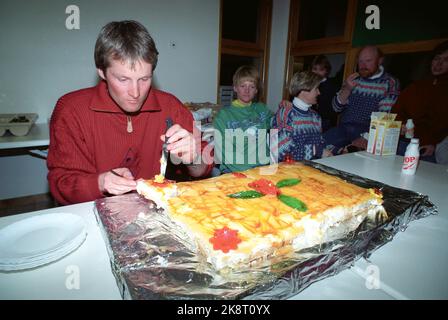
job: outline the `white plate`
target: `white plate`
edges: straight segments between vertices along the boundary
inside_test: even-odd
[[[86,227],[82,218],[73,214],[65,213],[55,213],[31,217],[12,224],[0,230],[0,269],[5,270],[4,266],[9,266],[8,271],[12,268],[21,269],[21,265],[25,267],[32,264],[34,268],[36,263],[45,264],[58,259],[76,249],[84,240],[86,236]]]
[[[84,237],[80,239],[80,241],[72,243],[70,246],[63,247],[62,249],[48,254],[28,260],[21,260],[20,262],[12,263],[0,264],[0,271],[11,271],[28,269],[37,267],[51,263],[62,258],[78,248],[84,240],[86,234],[84,234]]]

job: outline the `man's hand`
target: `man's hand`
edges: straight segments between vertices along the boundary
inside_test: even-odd
[[[175,164],[181,162],[185,164],[191,164],[200,154],[201,150],[200,148],[201,144],[200,137],[194,137],[192,133],[183,128],[180,125],[176,124],[170,127],[166,133],[166,137],[168,137],[167,144],[168,142],[167,149],[174,157],[181,161],[173,161]],[[160,140],[165,141],[165,135],[162,135]]]
[[[136,189],[137,184],[132,174],[128,168],[117,168],[112,170],[117,174],[115,174],[111,171],[105,172],[100,174],[98,178],[98,182],[99,188],[102,193],[108,193],[114,195],[120,195]]]
[[[435,150],[435,146],[433,145],[425,145],[423,146],[422,146],[418,149],[425,151],[419,156],[432,156],[434,154]]]
[[[407,125],[403,124],[401,126],[400,132],[400,136],[404,136],[406,132],[406,126]]]
[[[353,88],[357,86],[357,82],[354,80],[359,77],[359,73],[356,72],[348,76],[346,80],[344,82],[341,90],[338,96],[339,100],[342,104],[346,104],[351,93],[353,89]]]
[[[358,138],[352,141],[351,145],[352,145],[362,150],[366,150],[367,148],[368,142],[365,138],[361,137]]]
[[[343,86],[351,92],[353,89],[353,88],[357,86],[357,82],[355,81],[354,80],[359,77],[359,73],[355,72],[347,77],[347,78],[344,82]]]
[[[292,107],[293,104],[291,104],[293,103],[287,100],[283,100],[279,103],[279,107],[285,107],[283,108]]]
[[[324,149],[322,154],[322,158],[325,158],[333,156],[333,154],[330,150],[326,149]]]
[[[368,142],[365,138],[361,137],[358,138],[352,141],[352,143],[341,149],[340,149],[338,153],[346,154],[347,153],[356,152],[367,149]]]

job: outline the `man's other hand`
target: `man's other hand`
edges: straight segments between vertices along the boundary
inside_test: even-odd
[[[347,77],[347,78],[344,82],[344,83],[343,87],[351,92],[353,89],[353,88],[357,86],[357,82],[354,80],[359,77],[359,73],[355,72]]]
[[[346,104],[351,93],[354,87],[357,86],[357,82],[354,80],[359,77],[359,73],[354,73],[350,75],[349,75],[342,85],[342,88],[338,95],[339,102],[343,104]]]
[[[110,171],[105,172],[100,174],[98,178],[98,182],[99,188],[102,193],[107,193],[113,195],[120,195],[136,189],[137,184],[132,174],[128,168],[117,168]]]
[[[352,145],[362,150],[366,150],[367,148],[368,142],[369,141],[362,137],[360,137],[352,141],[351,145]]]
[[[424,145],[419,148],[421,153],[420,156],[424,157],[428,156],[432,156],[434,154],[435,150],[435,146],[433,145]]]
[[[333,154],[330,150],[324,149],[322,154],[322,158],[325,158],[333,156]]]

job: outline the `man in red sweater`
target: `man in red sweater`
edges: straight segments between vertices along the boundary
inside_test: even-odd
[[[190,175],[194,177],[206,176],[211,170],[214,164],[206,164],[199,160],[201,155],[201,147],[200,134],[193,135],[193,119],[191,114],[176,97],[168,93],[151,88],[153,73],[157,64],[158,52],[152,38],[143,25],[134,21],[110,22],[103,27],[98,37],[95,47],[95,62],[101,81],[97,86],[68,93],[59,99],[53,112],[50,125],[50,143],[47,164],[49,171],[48,178],[51,192],[59,203],[66,204],[89,201],[109,195],[120,195],[136,189],[136,180],[140,178],[149,179],[159,173],[162,149],[166,132],[167,146],[172,162],[185,164]],[[171,118],[174,124],[166,131],[166,118]]]
[[[415,137],[420,139],[421,160],[435,161],[434,153],[437,145],[448,136],[448,40],[438,45],[434,50],[431,65],[431,76],[421,80],[413,82],[402,92],[397,102],[393,108],[393,112],[398,114],[397,118],[405,123],[407,119],[413,119],[415,126]],[[400,141],[397,153],[403,156],[407,144],[405,141]]]

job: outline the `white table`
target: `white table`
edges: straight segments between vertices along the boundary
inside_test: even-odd
[[[392,241],[375,251],[369,259],[370,263],[363,259],[357,261],[354,267],[330,278],[317,282],[293,298],[296,299],[448,299],[448,183],[448,167],[426,162],[420,162],[415,176],[401,175],[402,156],[379,157],[363,152],[330,158],[322,159],[317,162],[348,172],[400,188],[416,191],[429,196],[431,201],[439,208],[439,214],[411,222],[405,232],[399,232]],[[379,289],[371,289],[372,272],[379,270]]]
[[[0,228],[14,222],[34,215],[59,212],[72,213],[80,216],[85,220],[87,227],[87,237],[84,243],[75,251],[56,262],[28,271],[4,273],[0,272],[0,299],[121,299],[114,277],[111,270],[109,257],[93,211],[93,202],[86,203],[38,211],[25,214],[10,216],[0,219]],[[73,288],[73,278],[79,270],[79,289]]]
[[[391,242],[375,251],[370,259],[374,267],[364,260],[358,260],[353,268],[344,271],[334,276],[315,283],[292,299],[417,299],[448,299],[448,283],[446,273],[448,269],[448,196],[448,167],[422,162],[418,168],[416,176],[406,177],[400,174],[402,157],[374,157],[363,153],[346,155],[319,160],[320,163],[398,187],[414,190],[429,195],[431,199],[439,208],[440,214],[412,222],[405,232],[400,232]],[[110,265],[108,254],[93,212],[93,202],[80,204],[7,217],[0,219],[0,228],[14,222],[34,215],[55,212],[69,212],[83,217],[88,225],[88,237],[82,246],[74,252],[54,263],[28,271],[9,273],[0,273],[0,299],[121,299]],[[378,270],[373,268],[380,268],[380,289],[368,289],[363,274],[367,270]],[[79,289],[68,289],[66,285],[74,274],[79,271]]]

